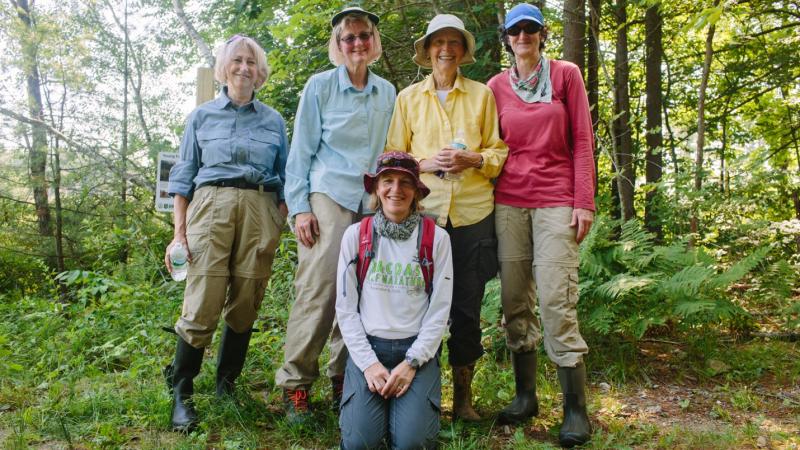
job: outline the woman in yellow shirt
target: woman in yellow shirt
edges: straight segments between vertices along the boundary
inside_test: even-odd
[[[492,179],[499,175],[507,155],[507,147],[500,138],[495,101],[492,93],[485,85],[468,79],[459,73],[459,66],[474,62],[475,39],[458,17],[442,13],[432,19],[424,36],[415,41],[414,62],[421,67],[432,69],[432,74],[422,81],[408,87],[398,94],[387,138],[386,149],[410,152],[419,161],[423,181],[432,191],[422,203],[426,214],[436,216],[437,224],[447,230],[452,241],[454,269],[453,299],[450,315],[449,362],[453,369],[454,389],[453,416],[469,421],[476,421],[481,419],[472,407],[471,386],[475,363],[482,354],[480,320],[480,308],[486,282],[497,274],[497,260],[493,213],[494,203]]]

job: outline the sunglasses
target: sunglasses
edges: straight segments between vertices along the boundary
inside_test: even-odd
[[[519,35],[523,31],[529,35],[535,34],[540,31],[543,27],[539,24],[534,22],[528,22],[523,25],[515,25],[510,27],[506,30],[507,34],[511,36],[515,36]]]
[[[357,35],[351,34],[339,39],[340,41],[350,45],[354,44],[357,39],[363,42],[368,42],[372,37],[374,33],[372,32],[363,32]]]
[[[418,169],[416,161],[412,159],[388,157],[378,160],[378,171],[382,168],[389,168],[394,167],[406,169],[416,173]]]
[[[242,34],[235,34],[232,36],[226,41],[226,45],[231,43],[239,39],[244,38],[248,38],[250,37]]]

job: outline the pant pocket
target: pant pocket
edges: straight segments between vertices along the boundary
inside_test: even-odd
[[[579,280],[578,276],[577,269],[567,269],[572,271],[568,275],[568,301],[571,306],[574,307],[577,305],[579,296],[578,293],[578,284]]]

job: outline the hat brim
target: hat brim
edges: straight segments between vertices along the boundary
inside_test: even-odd
[[[386,168],[374,174],[365,173],[363,179],[365,191],[370,194],[374,193],[376,187],[376,183],[380,175],[383,173],[391,171],[407,173],[416,181],[416,188],[421,194],[422,198],[426,197],[430,194],[430,190],[416,175],[413,171],[402,167],[393,167],[389,168]]]
[[[544,28],[544,23],[540,19],[533,16],[524,15],[515,18],[505,24],[504,27],[507,29],[515,25],[521,21],[526,20],[534,22],[538,24]]]
[[[333,16],[331,20],[331,26],[334,27],[348,14],[365,14],[374,25],[378,25],[379,21],[379,16],[371,12],[355,7],[354,7],[344,9]]]
[[[424,45],[426,39],[437,32],[444,29],[450,28],[460,32],[464,37],[467,43],[467,49],[459,65],[465,65],[475,63],[474,54],[476,45],[474,36],[468,30],[450,26],[445,26],[431,31],[414,42],[415,54],[411,60],[420,67],[430,69],[432,68],[432,64],[425,50]]]

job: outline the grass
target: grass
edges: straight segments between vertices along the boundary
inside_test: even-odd
[[[291,295],[292,246],[283,245],[254,336],[236,401],[218,402],[213,395],[216,337],[196,383],[196,403],[202,419],[199,429],[186,437],[169,431],[170,399],[160,372],[174,352],[174,336],[159,329],[173,323],[180,309],[181,292],[172,282],[159,285],[127,284],[100,277],[75,288],[74,302],[62,305],[47,295],[0,294],[0,447],[12,449],[37,448],[186,448],[335,448],[338,444],[337,417],[329,409],[330,386],[323,380],[315,385],[311,401],[316,408],[313,424],[300,428],[289,426],[283,419],[279,390],[274,387],[274,371],[281,364],[284,327]],[[649,347],[590,334],[587,338],[592,349],[587,361],[590,373],[590,411],[596,431],[588,448],[753,448],[761,438],[774,447],[800,445],[797,435],[800,404],[796,404],[800,374],[800,360],[796,343],[758,341],[721,345],[719,339],[692,340],[690,335],[670,338],[687,340],[680,349],[667,345]],[[449,410],[452,393],[449,369],[443,370],[443,415],[440,447],[446,449],[532,449],[557,448],[561,396],[554,367],[541,350],[538,377],[540,415],[522,427],[506,427],[495,424],[493,417],[513,396],[513,376],[499,323],[499,293],[496,281],[489,286],[483,312],[485,355],[479,363],[474,385],[477,407],[486,419],[475,425],[450,422]],[[713,375],[706,365],[709,358],[725,361],[726,369]],[[643,413],[655,401],[664,406],[663,414]],[[92,293],[92,286],[109,285],[106,291]],[[609,388],[599,389],[599,382],[607,383]]]

